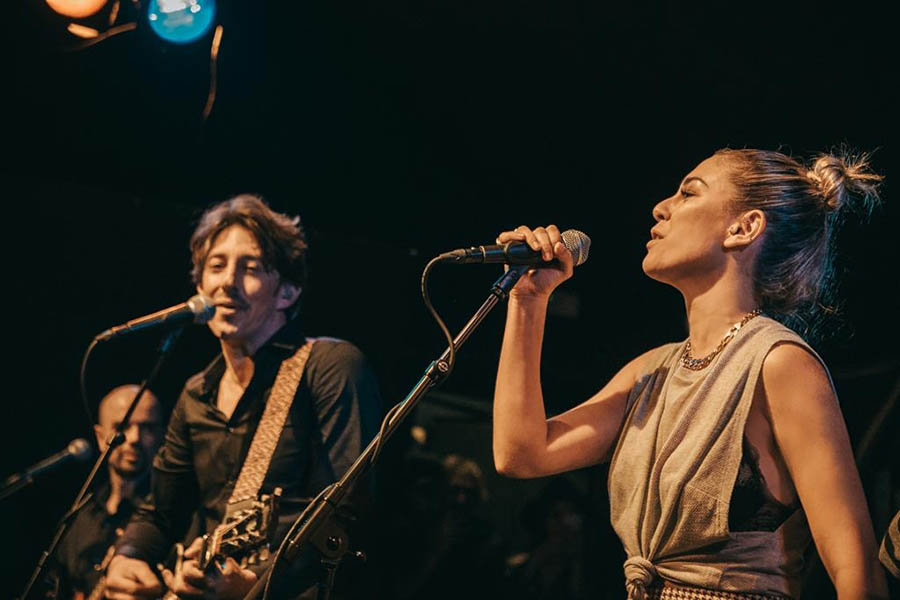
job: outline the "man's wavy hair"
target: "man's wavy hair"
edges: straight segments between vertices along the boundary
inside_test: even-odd
[[[273,211],[260,196],[252,194],[242,194],[208,208],[202,215],[190,240],[192,263],[191,277],[195,285],[200,284],[205,263],[213,243],[219,234],[232,225],[240,225],[252,233],[260,247],[264,267],[269,271],[276,271],[281,279],[302,288],[306,286],[307,274],[306,255],[307,245],[299,217],[293,217]],[[300,304],[299,300],[285,312],[291,317],[296,316]]]

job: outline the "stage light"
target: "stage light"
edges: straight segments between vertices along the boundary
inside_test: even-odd
[[[56,12],[65,16],[73,18],[82,18],[87,17],[96,13],[106,4],[106,0],[47,0],[47,4]]]
[[[215,0],[151,0],[148,9],[148,18],[151,29],[163,39],[174,43],[185,44],[196,40],[208,32],[213,23],[215,15]]]

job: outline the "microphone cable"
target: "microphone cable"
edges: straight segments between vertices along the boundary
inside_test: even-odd
[[[445,379],[452,373],[456,359],[456,350],[453,337],[445,323],[432,304],[428,288],[428,279],[431,271],[435,264],[443,261],[439,255],[429,261],[423,271],[421,278],[421,292],[425,306],[436,322],[448,343],[449,355],[445,363],[446,369],[441,369]],[[381,450],[385,439],[384,434],[392,422],[396,414],[403,407],[403,401],[392,407],[385,416],[380,427],[376,446],[373,451],[371,462],[373,465]]]
[[[92,430],[95,422],[92,409],[91,410],[87,392],[86,379],[86,371],[89,358],[91,353],[98,343],[97,337],[94,337],[83,355],[79,373],[79,381],[81,398],[83,407],[88,420],[88,431]]]

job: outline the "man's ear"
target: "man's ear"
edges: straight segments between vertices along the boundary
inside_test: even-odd
[[[765,214],[762,210],[755,209],[743,213],[730,223],[726,232],[726,237],[723,243],[724,248],[740,250],[744,249],[752,244],[756,239],[760,238],[765,230],[767,224]]]
[[[302,291],[301,287],[295,284],[289,282],[283,281],[280,285],[277,293],[278,297],[276,307],[279,310],[283,310],[288,308],[294,304],[298,299]]]
[[[99,448],[101,452],[105,450],[107,441],[104,437],[104,433],[103,429],[100,425],[94,424],[93,428],[96,440]]]

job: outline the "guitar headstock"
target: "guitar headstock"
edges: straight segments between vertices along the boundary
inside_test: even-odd
[[[241,562],[257,563],[267,558],[269,541],[274,530],[273,524],[277,522],[277,505],[282,489],[277,487],[271,495],[263,495],[258,500],[252,499],[234,503],[227,507],[224,521],[212,532],[204,536],[198,561],[200,569],[205,570],[216,560],[221,560],[230,556]]]

